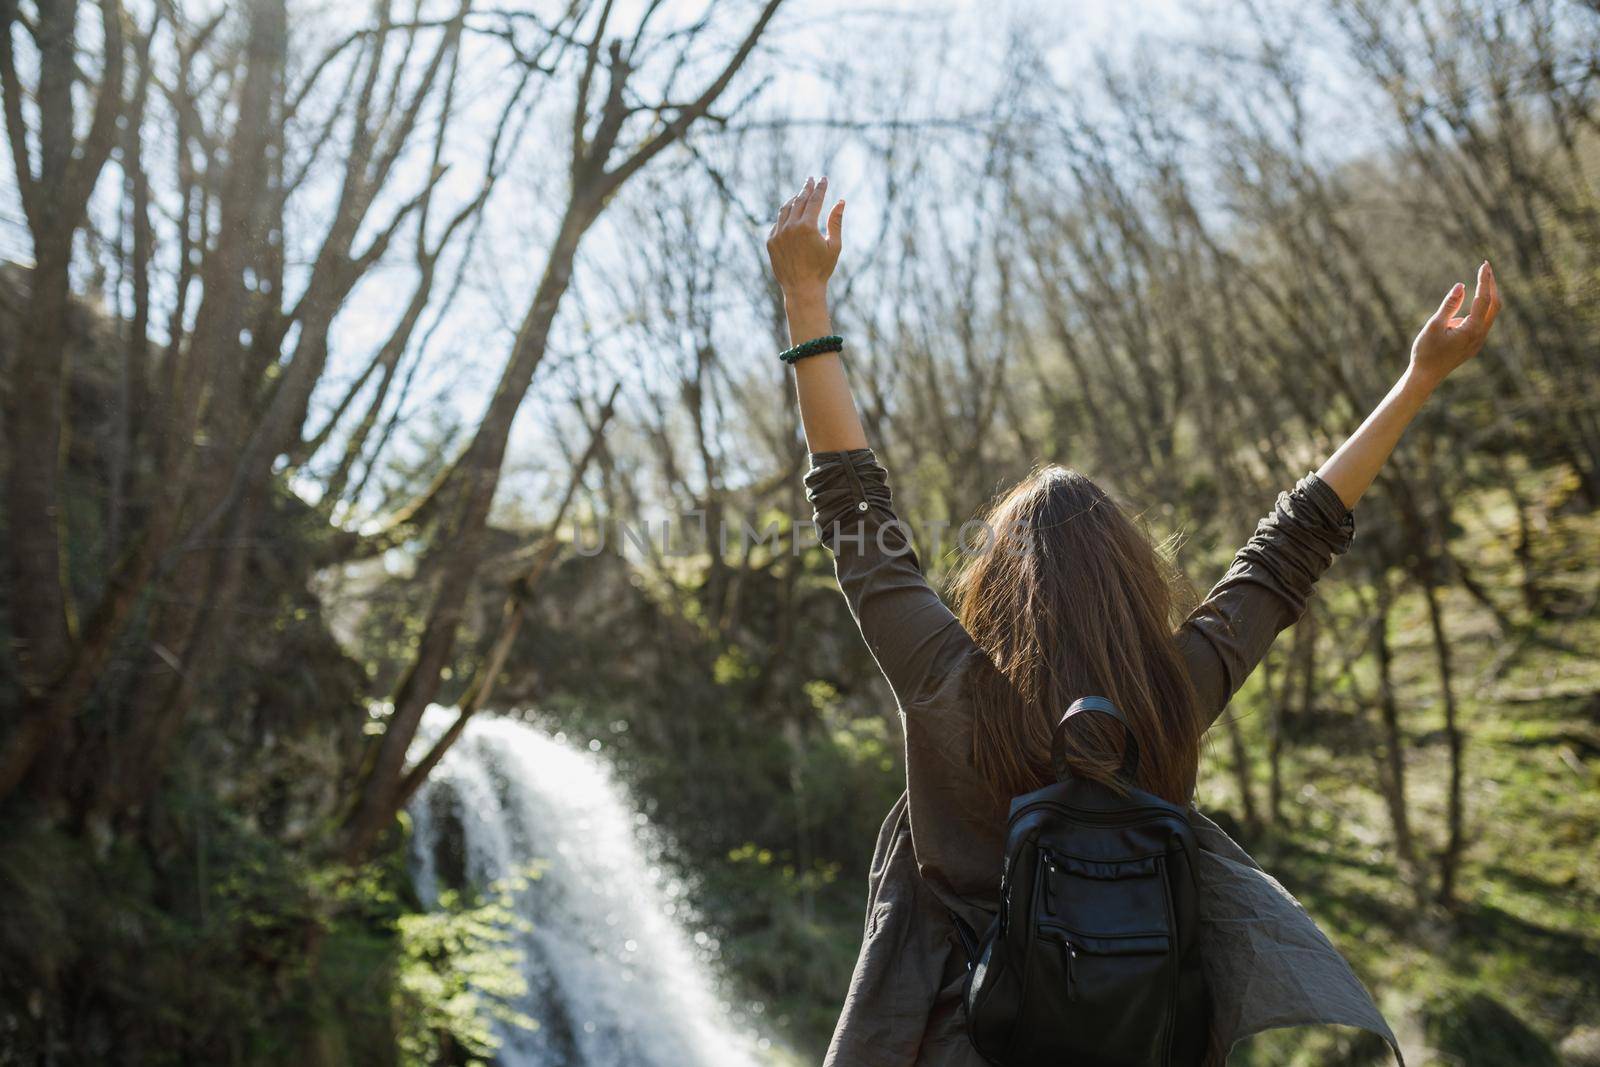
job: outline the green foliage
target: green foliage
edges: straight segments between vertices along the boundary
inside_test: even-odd
[[[16,811],[0,844],[0,1063],[34,1062],[51,1048],[68,1050],[67,1063],[276,1065],[301,1059],[312,1065],[482,1063],[495,1051],[494,1024],[533,1025],[506,1004],[523,990],[515,936],[523,927],[510,908],[517,881],[491,887],[485,901],[470,904],[451,894],[438,912],[418,912],[396,855],[355,870],[309,858],[258,832],[206,794],[172,793],[167,811],[169,847],[156,854],[137,836],[116,837],[102,848]]]
[[[401,1063],[421,1067],[451,1061],[473,1065],[488,1062],[499,1046],[495,1023],[534,1029],[539,1023],[510,1006],[510,1002],[528,991],[522,972],[523,954],[515,945],[516,937],[531,926],[515,910],[515,895],[527,879],[506,879],[489,886],[487,899],[471,904],[455,891],[445,891],[433,911],[400,915],[397,926],[400,945],[399,966],[392,999]]]
[[[727,934],[721,940],[723,966],[763,997],[765,1011],[782,1032],[800,1037],[808,1047],[825,1045],[839,1006],[834,1002],[853,967],[860,930],[864,885],[858,879],[842,877],[841,864],[821,860],[802,866],[791,852],[776,852],[751,842],[730,851],[723,861],[706,867],[701,895]]]
[[[207,811],[204,833],[157,857],[134,838],[116,838],[102,851],[37,821],[21,822],[0,851],[0,894],[9,902],[0,919],[0,998],[9,1053],[29,1060],[66,1032],[81,1062],[98,1062],[112,1039],[124,1062],[266,1064],[283,1062],[308,1049],[329,1026],[323,1006],[338,1003],[337,1042],[366,1050],[349,1062],[385,1064],[386,1019],[366,1007],[371,994],[355,986],[342,986],[316,967],[318,947],[344,953],[375,936],[364,924],[335,919],[334,902],[313,869],[218,810]],[[366,964],[380,964],[383,952],[363,951]]]
[[[713,668],[713,679],[718,686],[730,686],[749,679],[752,675],[752,668],[742,650],[736,646],[724,650],[716,659]]]
[[[1485,991],[1448,989],[1432,996],[1422,1006],[1421,1012],[1430,1046],[1452,1063],[1465,1067],[1496,1067],[1514,1063],[1520,1067],[1560,1067],[1560,1062],[1552,1045],[1509,1010],[1505,1005]]]

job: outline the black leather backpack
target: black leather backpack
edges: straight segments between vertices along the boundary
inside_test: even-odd
[[[1063,734],[1073,714],[1090,711],[1109,715],[1128,727],[1122,713],[1105,697],[1091,696],[1075,701],[1056,726],[1051,750],[1056,783],[1015,798],[1011,803],[999,912],[981,939],[961,917],[951,912],[970,960],[964,995],[968,1036],[987,1063],[1010,1067],[1195,1067],[1204,1055],[1208,1022],[1207,992],[1198,951],[1195,876],[1196,842],[1184,809],[1132,786],[1125,797],[1099,782],[1067,776]],[[1130,729],[1121,778],[1132,783],[1138,758]]]

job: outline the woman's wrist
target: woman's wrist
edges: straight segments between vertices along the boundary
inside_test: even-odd
[[[1401,392],[1420,401],[1425,401],[1442,380],[1421,371],[1414,364],[1408,366],[1401,376],[1398,383]]]
[[[833,333],[825,286],[784,290],[785,310],[792,344],[799,344],[813,338]]]
[[[1413,367],[1408,367],[1391,389],[1389,394],[1379,405],[1379,410],[1386,411],[1396,424],[1393,437],[1398,438],[1426,404],[1440,379],[1435,379]]]
[[[796,306],[827,305],[827,282],[789,285],[782,286],[782,292],[787,306]]]

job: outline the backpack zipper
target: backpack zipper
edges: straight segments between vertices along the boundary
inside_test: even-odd
[[[1039,851],[1045,868],[1045,875],[1042,881],[1042,895],[1045,910],[1053,915],[1055,911],[1052,892],[1053,881],[1059,870],[1056,864],[1054,854],[1047,848],[1041,847]]]
[[[1177,923],[1165,858],[1163,856],[1157,863],[1169,927],[1173,932],[1171,944],[1172,954],[1171,1005],[1166,1022],[1165,1056],[1170,1063],[1172,1046],[1174,1041],[1181,988],[1181,960],[1180,947],[1177,935]]]
[[[1076,989],[1075,966],[1077,955],[1075,947],[1069,939],[1063,936],[1062,941],[1067,954],[1067,962],[1068,994],[1069,1000],[1076,1000]]]

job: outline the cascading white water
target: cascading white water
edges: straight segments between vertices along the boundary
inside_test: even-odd
[[[456,878],[479,888],[537,865],[544,872],[517,893],[517,909],[532,927],[519,937],[530,992],[516,1008],[539,1022],[537,1030],[503,1027],[497,1062],[505,1067],[751,1067],[766,1060],[767,1041],[746,1033],[718,994],[705,954],[715,942],[685,930],[683,888],[651,855],[640,835],[646,820],[632,808],[603,758],[518,721],[481,714],[474,718],[409,806],[414,828],[410,863],[419,892],[430,907]],[[424,747],[453,721],[455,710],[435,707],[428,710],[417,744]]]

